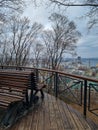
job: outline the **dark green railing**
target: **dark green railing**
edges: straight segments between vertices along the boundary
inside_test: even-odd
[[[47,87],[45,91],[52,94],[57,97],[61,98],[62,99],[66,102],[68,103],[72,102],[77,104],[83,106],[83,113],[86,118],[87,113],[87,109],[88,110],[93,113],[93,114],[98,115],[98,79],[96,79],[84,76],[76,75],[60,71],[56,70],[52,70],[43,68],[34,68],[30,67],[16,66],[0,66],[1,69],[12,69],[10,70],[16,69],[21,71],[27,70],[34,71],[36,75],[38,83],[39,82],[45,82],[47,85]]]
[[[89,92],[88,101],[88,109],[89,111],[97,116],[98,116],[98,83],[89,83],[89,90],[88,94]],[[94,92],[94,93],[93,94],[93,92]]]

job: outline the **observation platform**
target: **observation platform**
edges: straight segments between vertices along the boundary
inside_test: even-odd
[[[30,110],[28,114],[27,114],[19,120],[10,128],[7,130],[98,130],[98,125],[95,124],[95,123],[88,119],[85,119],[82,114],[81,114],[77,111],[71,107],[67,104],[65,104],[62,100],[58,99],[55,98],[55,97],[45,93],[45,98],[43,102],[38,105],[37,104],[34,108]]]

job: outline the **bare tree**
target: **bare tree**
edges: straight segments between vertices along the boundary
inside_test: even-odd
[[[92,1],[94,0],[80,0],[76,1],[72,0],[48,0],[52,3],[50,4],[54,4],[60,6],[60,5],[63,6],[98,6],[98,3],[94,2],[97,1],[98,2],[97,0]],[[81,4],[81,2],[82,2],[82,3]]]
[[[22,12],[24,5],[24,0],[0,0],[0,21],[4,21],[10,17],[14,12],[18,12],[18,13]]]
[[[88,28],[90,29],[95,26],[98,25],[98,0],[82,0],[80,1],[78,0],[78,3],[74,3],[76,2],[72,0],[49,0],[51,4],[58,7],[61,9],[63,8],[60,8],[60,7],[64,6],[62,7],[76,6],[74,7],[79,6],[84,6],[88,8],[89,10],[86,14],[85,16],[89,18],[88,24]]]
[[[9,56],[7,42],[6,38],[3,43],[2,45],[1,43],[0,54],[0,64],[3,65],[7,65]],[[6,64],[5,62],[6,60]]]
[[[8,29],[9,31],[7,37],[8,37],[7,40],[8,38],[7,44],[9,47],[9,51],[8,49],[9,55],[9,64],[14,64],[18,66],[22,65],[26,65],[28,61],[30,52],[31,50],[31,46],[36,38],[39,31],[41,30],[42,26],[42,25],[35,23],[31,26],[28,19],[26,18],[25,18],[18,20],[17,18],[13,17],[11,20],[9,26],[8,24]],[[6,64],[6,61],[5,62]]]
[[[42,45],[40,41],[35,41],[34,46],[33,44],[32,50],[33,62],[33,66],[39,67],[41,64],[44,50],[44,46]]]
[[[98,25],[98,0],[76,0],[78,1],[72,0],[47,0],[45,3],[45,1],[41,3],[44,3],[50,7],[57,8],[55,9],[59,8],[59,9],[64,11],[65,9],[66,7],[66,9],[70,6],[71,7],[72,6],[73,8],[73,5],[76,9],[77,6],[81,6],[87,8],[88,8],[88,12],[84,15],[85,19],[86,17],[89,18],[88,24],[88,28],[90,29],[95,26]],[[34,2],[36,6],[39,2],[39,0],[32,0],[34,5]]]
[[[76,43],[79,38],[81,35],[77,30],[75,25],[73,21],[69,21],[67,17],[65,16],[60,15],[60,14],[55,13],[51,15],[50,20],[52,21],[53,25],[51,30],[48,30],[44,31],[43,38],[43,40],[46,46],[46,52],[48,59],[49,66],[47,67],[51,66],[53,70],[54,69],[59,68],[60,62],[61,64],[62,59],[64,56],[64,54],[69,53],[75,50],[76,46]]]
[[[89,18],[88,27],[90,29],[94,27],[94,26],[98,25],[98,4],[98,0],[86,0],[87,3],[89,3],[97,5],[97,6],[90,6],[89,9],[88,13],[85,15]]]

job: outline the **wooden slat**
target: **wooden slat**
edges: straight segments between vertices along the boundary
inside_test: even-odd
[[[18,83],[20,82],[16,82],[4,81],[6,82],[1,82],[0,85],[0,87],[5,86],[5,87],[8,86],[10,88],[16,87],[17,88],[27,88],[28,87],[28,83],[23,82],[22,84],[22,82]]]
[[[25,99],[25,95],[24,91],[25,93],[28,89],[31,83],[31,72],[29,71],[25,72],[27,71],[13,71],[4,70],[0,71],[0,103],[1,107],[4,106],[6,107],[7,106],[12,102],[18,101],[23,99],[24,97]],[[33,73],[32,74],[33,76]]]
[[[19,88],[11,88],[6,86],[2,86],[1,88],[0,86],[0,91],[1,93],[7,91],[5,92],[11,91],[20,92],[21,93],[25,93],[25,89],[24,91]]]
[[[44,130],[47,129],[45,130],[50,130],[50,123],[51,125],[50,120],[50,116],[49,111],[50,113],[49,106],[49,101],[48,103],[49,99],[49,95],[45,94],[45,102],[43,103],[44,115],[44,122],[45,126],[44,124]],[[47,124],[47,122],[48,122],[48,123]],[[40,126],[39,125],[39,127],[40,127]]]
[[[45,99],[43,103],[38,105],[33,109],[24,117],[20,121],[16,122],[16,124],[9,130],[97,130],[98,128],[98,126],[94,123],[90,123],[93,121],[91,121],[85,120],[81,114],[62,101],[58,99],[55,99],[54,97],[47,94],[45,94]],[[92,128],[91,126],[93,124]]]
[[[17,76],[19,77],[15,76],[0,76],[0,81],[9,80],[13,79],[11,80],[14,81],[18,81],[19,82],[26,81],[30,78],[26,77],[21,77]]]
[[[0,101],[0,108],[7,108],[8,107],[8,103],[7,103]]]
[[[19,96],[15,97],[17,96],[12,96],[12,97],[9,95],[0,95],[0,101],[7,103],[9,103],[17,101],[22,99],[24,98]]]
[[[13,92],[9,92],[3,93],[0,92],[0,97],[3,96],[5,96],[5,98],[10,97],[15,98],[19,98],[20,99],[24,97],[24,94],[17,92],[18,93]]]
[[[32,73],[32,71],[26,71],[14,70],[0,70],[0,74],[8,74],[8,73],[13,75],[17,74],[18,76],[20,74],[27,75],[31,73]],[[34,73],[35,72],[33,72],[33,73]]]
[[[4,106],[7,107],[10,103],[22,100],[24,99],[24,96],[22,95],[20,96],[19,94],[15,95],[17,94],[7,93],[0,93],[0,105],[1,109],[3,105]]]

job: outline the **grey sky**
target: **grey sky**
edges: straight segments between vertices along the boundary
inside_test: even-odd
[[[64,11],[63,13],[68,16],[70,20],[74,20],[77,26],[78,30],[82,33],[82,37],[81,38],[78,42],[77,45],[77,49],[76,49],[79,56],[88,58],[89,57],[97,57],[98,59],[98,41],[97,39],[98,35],[97,30],[98,32],[98,28],[95,28],[89,32],[88,33],[87,26],[87,19],[85,18],[82,19],[81,16],[83,16],[83,14],[84,14],[89,10],[85,7],[70,7],[68,8],[66,14]],[[42,24],[46,27],[44,28],[50,28],[51,26],[49,22],[48,18],[53,10],[54,9],[52,9],[48,7],[43,4],[44,5],[37,7],[39,8],[35,8],[32,3],[25,9],[24,16],[28,16],[30,18],[31,22],[37,22]]]

